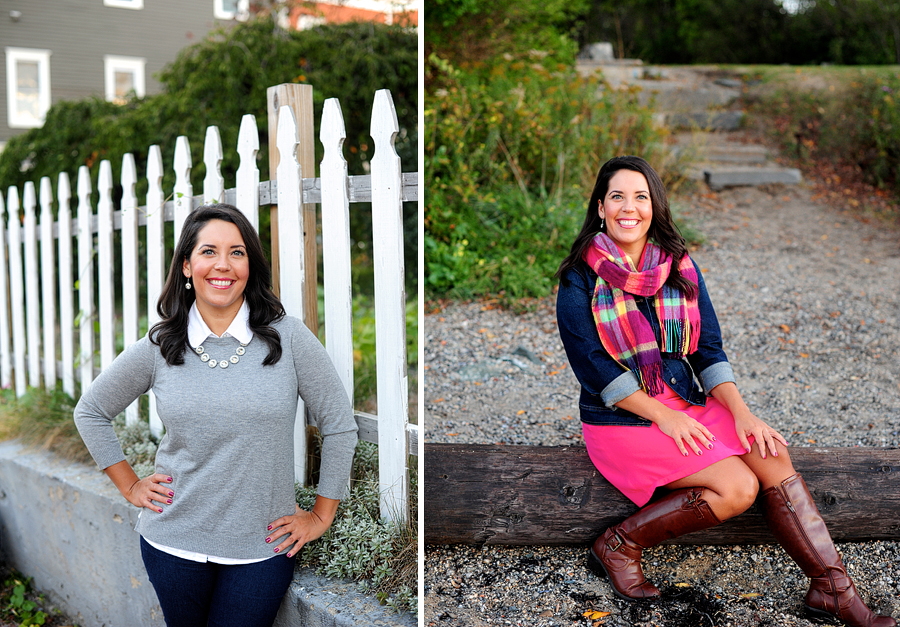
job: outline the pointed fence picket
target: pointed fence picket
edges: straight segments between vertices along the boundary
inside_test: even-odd
[[[58,226],[59,274],[60,316],[60,340],[61,370],[63,391],[70,396],[75,396],[75,360],[74,325],[61,321],[75,321],[74,304],[72,260],[72,222],[70,205],[71,191],[68,174],[64,172],[59,175],[57,188],[58,206],[57,222]]]
[[[34,183],[25,183],[21,207],[18,188],[10,187],[5,202],[0,194],[0,381],[21,396],[28,386],[55,386],[58,372],[65,393],[76,395],[76,378],[84,388],[115,359],[118,326],[125,348],[137,341],[140,315],[140,268],[145,268],[148,329],[160,320],[155,307],[165,281],[165,221],[173,222],[176,242],[188,212],[205,203],[226,201],[236,205],[258,230],[260,205],[277,204],[276,247],[281,299],[288,313],[304,321],[305,302],[316,280],[315,254],[304,250],[304,238],[316,230],[310,204],[321,204],[326,347],[349,398],[353,400],[352,295],[350,265],[349,203],[371,201],[374,245],[378,416],[356,412],[361,439],[379,444],[381,514],[395,520],[408,518],[408,455],[417,455],[418,426],[408,424],[402,202],[418,200],[418,173],[402,173],[400,160],[393,146],[399,127],[389,90],[376,92],[371,129],[375,147],[370,175],[349,176],[342,150],[346,134],[340,104],[334,97],[326,102],[318,138],[325,148],[319,178],[301,168],[297,150],[309,150],[309,138],[301,136],[292,106],[279,106],[269,127],[276,129],[277,167],[273,180],[262,182],[255,160],[260,147],[255,117],[243,115],[236,149],[240,158],[234,189],[226,189],[221,170],[223,150],[218,127],[208,127],[202,152],[206,171],[202,196],[194,197],[190,177],[192,162],[188,137],[177,138],[173,166],[176,181],[168,203],[162,186],[163,164],[159,145],[149,147],[146,170],[148,189],[145,206],[139,206],[135,192],[138,176],[132,154],[123,156],[120,210],[114,209],[112,165],[102,161],[96,185],[99,197],[95,213],[92,203],[92,184],[87,166],[78,171],[76,216],[73,222],[68,174],[59,174],[56,197],[57,221],[52,220],[53,191],[49,177],[40,181],[40,228],[37,222]],[[306,481],[306,411],[299,401],[295,431],[295,473],[298,480]],[[149,399],[150,429],[158,437],[163,432],[152,391]],[[126,422],[138,421],[138,402],[126,409]],[[140,255],[140,226],[144,228],[146,257]],[[114,231],[120,230],[121,249],[114,250]],[[73,236],[76,240],[77,265],[73,268]],[[95,335],[99,340],[99,364],[95,358]],[[311,91],[302,100],[311,107]],[[300,113],[310,121],[311,109]]]
[[[49,388],[55,387],[57,378],[56,371],[56,356],[55,352],[56,340],[56,294],[55,290],[56,280],[56,273],[54,247],[52,206],[53,202],[52,187],[48,177],[42,177],[40,191],[41,214],[40,221],[41,253],[41,302],[44,355],[44,384]]]

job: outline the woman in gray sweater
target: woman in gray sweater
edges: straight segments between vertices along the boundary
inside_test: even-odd
[[[316,337],[298,320],[288,316],[270,288],[271,274],[258,236],[244,215],[232,205],[218,204],[199,208],[186,219],[157,309],[162,319],[145,337],[124,351],[85,391],[75,410],[75,422],[93,457],[128,501],[142,509],[137,527],[143,558],[168,626],[271,626],[291,579],[296,554],[304,544],[320,537],[332,522],[349,477],[358,432],[352,409],[331,361]],[[165,431],[157,452],[155,474],[139,479],[125,458],[110,421],[148,390],[154,394]],[[294,499],[293,463],[294,427],[298,397],[302,398],[323,434],[320,478],[313,511],[300,510]]]

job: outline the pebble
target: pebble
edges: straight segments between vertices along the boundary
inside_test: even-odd
[[[793,446],[900,446],[900,230],[894,225],[878,223],[859,208],[825,206],[814,201],[807,186],[771,186],[760,188],[738,188],[676,200],[681,213],[707,238],[692,255],[702,269],[740,389],[751,410],[782,432]],[[645,574],[663,591],[663,600],[641,606],[614,598],[609,585],[586,569],[584,547],[426,546],[424,624],[445,626],[524,625],[531,627],[570,625],[688,627],[810,627],[801,607],[808,580],[779,546],[659,546],[645,552]],[[578,388],[556,330],[554,297],[547,297],[519,316],[489,301],[445,304],[426,311],[424,359],[424,422],[427,442],[545,445],[573,445],[582,441],[578,410]],[[900,618],[900,541],[842,543],[838,548],[862,596],[871,607]],[[599,619],[585,618],[587,610],[610,613]]]

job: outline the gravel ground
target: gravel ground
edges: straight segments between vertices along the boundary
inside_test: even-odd
[[[706,244],[691,253],[702,269],[723,330],[724,344],[744,396],[752,410],[784,433],[793,446],[900,446],[900,229],[865,217],[859,199],[851,199],[845,207],[830,207],[816,200],[809,185],[733,189],[682,199],[682,214],[707,235]],[[425,625],[519,625],[792,626],[811,626],[801,613],[806,578],[778,546],[663,546],[645,552],[645,573],[662,589],[665,601],[640,606],[616,600],[606,582],[593,576],[585,566],[585,547],[427,546],[425,561]],[[577,406],[579,389],[556,331],[554,298],[547,298],[528,314],[516,315],[485,302],[435,305],[426,316],[424,419],[428,442],[572,445],[582,440]],[[900,542],[870,542],[838,545],[850,573],[869,606],[900,618]],[[610,614],[592,619],[582,616],[590,609]]]

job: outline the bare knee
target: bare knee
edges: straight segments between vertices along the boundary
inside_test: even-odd
[[[731,477],[727,483],[720,487],[719,493],[721,500],[718,508],[722,510],[721,514],[716,510],[717,515],[722,520],[736,516],[744,512],[755,502],[759,489],[759,482],[755,474],[749,471],[743,472]]]

